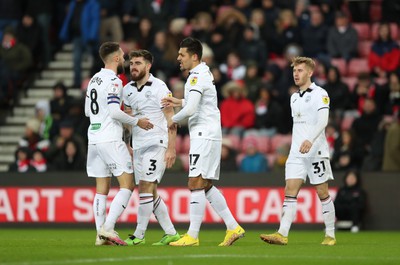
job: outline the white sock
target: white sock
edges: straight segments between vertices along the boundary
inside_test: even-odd
[[[222,194],[215,186],[212,186],[211,189],[206,192],[206,197],[207,199],[210,203],[213,208],[217,213],[224,221],[226,225],[228,230],[234,230],[238,225],[237,221],[236,221],[227,205],[225,197]]]
[[[116,195],[113,200],[110,206],[110,209],[105,222],[104,224],[104,228],[106,231],[110,231],[114,230],[115,224],[119,217],[122,213],[126,207],[128,203],[131,196],[132,192],[128,189],[121,188]]]
[[[171,221],[166,204],[160,196],[158,196],[154,201],[153,208],[153,212],[155,216],[165,233],[166,234],[170,235],[174,235],[177,233]]]
[[[99,231],[101,227],[104,223],[106,218],[106,203],[107,195],[100,194],[96,193],[96,194],[93,201],[93,210],[96,228],[97,231]]]
[[[282,214],[279,228],[278,233],[286,237],[288,236],[291,225],[294,220],[296,216],[297,202],[297,198],[292,196],[285,196],[285,197],[282,209]]]
[[[335,238],[335,211],[334,204],[330,196],[322,201],[321,200],[322,208],[322,214],[326,229],[325,231],[326,235]]]
[[[139,205],[137,221],[137,225],[136,229],[134,233],[134,236],[138,238],[143,239],[152,213],[153,207],[154,198],[152,193],[140,193],[139,196],[140,201]]]
[[[206,204],[206,200],[205,191],[203,190],[196,190],[191,192],[190,207],[190,224],[188,232],[189,233],[187,234],[196,239],[198,238],[198,236],[203,218],[204,216]]]

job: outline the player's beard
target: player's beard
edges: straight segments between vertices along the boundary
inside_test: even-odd
[[[117,67],[117,75],[122,74],[125,72],[124,65],[123,64],[119,64]]]
[[[135,75],[131,73],[132,80],[134,81],[138,81],[144,78],[146,74],[147,73],[143,70],[144,71],[137,71],[139,72]]]

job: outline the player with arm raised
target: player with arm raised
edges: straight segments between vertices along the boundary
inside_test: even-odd
[[[161,240],[153,245],[167,245],[171,242],[178,240],[180,236],[175,229],[170,219],[167,207],[162,199],[157,193],[157,187],[163,176],[166,168],[170,168],[174,164],[176,156],[175,146],[176,132],[176,128],[169,129],[167,125],[172,123],[171,119],[175,112],[172,107],[162,107],[161,102],[162,98],[171,96],[171,92],[163,81],[153,76],[150,72],[153,61],[153,57],[151,53],[146,50],[137,50],[129,52],[130,68],[132,81],[125,86],[123,90],[123,99],[126,111],[131,113],[135,118],[148,117],[154,125],[153,129],[149,131],[145,131],[141,130],[136,127],[132,127],[132,142],[134,163],[135,179],[136,183],[139,187],[139,206],[136,231],[125,241],[128,245],[140,245],[145,244],[145,234],[152,212],[153,212],[165,233]]]
[[[115,223],[127,205],[134,187],[133,179],[131,158],[125,144],[122,140],[123,129],[122,123],[128,124],[147,130],[153,127],[152,123],[146,118],[139,119],[132,117],[120,110],[120,100],[121,96],[122,82],[116,75],[123,72],[124,54],[118,43],[112,42],[107,42],[102,44],[99,50],[99,54],[105,65],[102,69],[91,78],[87,89],[85,103],[85,115],[90,118],[90,125],[88,129],[88,143],[87,172],[88,176],[96,178],[96,194],[93,203],[93,209],[97,232],[95,245],[111,244],[116,245],[127,245],[124,241],[119,238],[118,234],[114,231]],[[112,176],[116,177],[119,183],[120,189],[112,201],[108,215],[106,217],[106,200],[110,189]]]
[[[238,239],[244,236],[245,232],[243,228],[239,225],[231,213],[228,207],[225,199],[218,189],[214,186],[212,180],[219,180],[222,139],[220,116],[220,112],[217,106],[217,95],[213,76],[208,66],[203,62],[201,62],[202,54],[202,45],[199,40],[192,38],[186,38],[181,42],[177,60],[178,60],[182,71],[189,70],[189,75],[185,85],[185,92],[184,99],[177,99],[173,97],[165,97],[162,102],[164,107],[171,107],[184,106],[181,110],[172,117],[172,123],[169,128],[177,128],[178,123],[189,117],[190,148],[189,155],[190,162],[188,187],[191,191],[190,206],[190,226],[187,233],[180,240],[170,243],[171,246],[199,246],[199,234],[200,228],[205,211],[206,199],[210,202],[213,208],[224,221],[227,227],[226,237],[218,246],[230,246]]]
[[[335,217],[335,210],[333,202],[328,191],[328,181],[333,179],[329,158],[329,149],[325,133],[325,127],[327,126],[329,114],[329,96],[325,90],[311,82],[311,77],[315,67],[315,63],[311,58],[305,57],[295,57],[292,62],[294,83],[299,87],[299,91],[291,96],[290,103],[293,120],[292,142],[289,156],[286,162],[285,175],[286,182],[285,191],[285,197],[282,209],[282,215],[279,230],[275,233],[267,235],[263,234],[259,237],[264,241],[271,244],[286,245],[288,242],[288,236],[291,224],[295,218],[297,206],[297,196],[308,175],[310,182],[315,188],[322,205],[322,213],[324,222],[326,227],[325,232],[325,237],[321,244],[331,246],[336,244],[334,227]]]

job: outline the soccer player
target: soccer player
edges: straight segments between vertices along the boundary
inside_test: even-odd
[[[122,140],[123,129],[122,123],[129,124],[133,126],[148,130],[153,128],[153,124],[146,118],[139,119],[128,115],[120,110],[120,99],[122,90],[122,82],[116,75],[123,72],[124,54],[118,43],[112,42],[107,42],[102,44],[98,53],[106,66],[93,76],[89,83],[86,94],[85,105],[85,115],[90,118],[90,125],[88,129],[88,146],[87,171],[88,177],[96,177],[96,194],[93,203],[93,209],[97,232],[96,245],[112,244],[115,245],[127,245],[124,241],[119,238],[118,234],[114,231],[115,223],[125,208],[130,198],[133,188],[134,188],[131,157],[125,144]],[[106,200],[110,189],[111,181],[111,176],[115,176],[119,183],[120,189],[112,201],[108,215],[106,216]]]
[[[157,193],[157,186],[161,181],[166,167],[169,168],[174,164],[176,157],[175,145],[176,133],[176,128],[172,129],[168,129],[168,124],[172,123],[171,119],[175,112],[172,107],[162,107],[161,102],[162,98],[171,96],[171,92],[163,81],[153,76],[150,72],[153,61],[153,55],[146,50],[137,50],[129,52],[130,66],[130,70],[132,81],[125,86],[123,90],[123,98],[125,110],[138,118],[146,116],[156,126],[150,131],[143,131],[136,127],[133,127],[132,138],[135,178],[136,183],[139,187],[139,194],[140,200],[138,212],[137,225],[135,232],[125,241],[128,245],[140,245],[145,244],[145,233],[152,213],[153,211],[165,234],[161,240],[153,245],[167,245],[171,242],[178,240],[180,236],[175,229],[170,219],[167,208],[163,200]]]
[[[325,128],[328,122],[330,100],[327,91],[311,82],[311,78],[315,67],[315,63],[311,58],[305,57],[295,57],[292,61],[294,84],[299,87],[299,91],[293,94],[290,100],[291,110],[293,121],[292,142],[289,156],[286,162],[285,175],[286,184],[285,189],[285,197],[282,208],[282,213],[279,230],[275,233],[271,234],[263,234],[259,237],[264,241],[271,244],[286,245],[288,242],[288,236],[291,225],[296,216],[297,200],[297,196],[302,185],[308,176],[310,182],[315,188],[322,205],[322,212],[325,225],[325,237],[321,244],[331,246],[336,244],[334,229],[335,214],[335,210],[333,202],[328,192],[328,181],[333,179],[329,158],[329,149],[325,134]]]
[[[219,180],[222,139],[220,116],[220,112],[217,106],[217,95],[213,76],[209,68],[205,63],[201,61],[202,55],[202,45],[199,40],[192,38],[186,38],[181,42],[177,60],[178,60],[182,71],[189,70],[189,75],[185,85],[185,94],[184,99],[179,99],[172,97],[165,97],[162,101],[164,107],[175,107],[184,106],[181,110],[171,118],[173,122],[169,128],[177,128],[177,125],[186,118],[189,118],[190,146],[189,157],[190,163],[188,187],[191,191],[190,206],[190,225],[187,233],[177,241],[169,244],[173,246],[199,246],[199,234],[200,228],[205,211],[206,199],[210,202],[213,208],[224,221],[227,227],[226,237],[218,246],[230,246],[238,239],[244,236],[245,231],[235,220],[228,207],[224,197],[217,188],[213,185],[212,180]]]

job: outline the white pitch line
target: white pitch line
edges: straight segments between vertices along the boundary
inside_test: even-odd
[[[193,259],[204,258],[208,259],[213,258],[236,258],[245,259],[268,258],[282,258],[282,255],[246,255],[224,254],[191,254],[193,255],[170,256],[132,256],[117,258],[109,258],[87,259],[78,259],[62,260],[44,261],[22,262],[15,262],[1,263],[1,265],[51,265],[55,264],[59,265],[64,264],[70,264],[85,263],[87,264],[103,262],[117,262],[149,260],[155,260],[178,259]],[[298,259],[312,259],[314,260],[319,259],[323,260],[326,259],[333,260],[331,259],[340,260],[371,260],[371,257],[359,256],[337,256],[333,257],[329,256],[320,256],[290,255],[283,258]],[[373,260],[377,261],[400,261],[400,257],[382,257]]]

